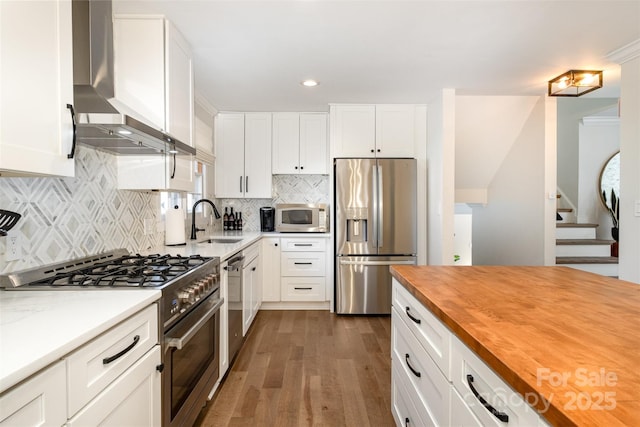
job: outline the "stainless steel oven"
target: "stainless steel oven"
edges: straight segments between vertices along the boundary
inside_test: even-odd
[[[220,311],[223,302],[220,298],[218,289],[213,293],[194,310],[164,334],[163,355],[164,364],[163,381],[163,426],[190,426],[197,417],[208,395],[218,379],[219,371]]]

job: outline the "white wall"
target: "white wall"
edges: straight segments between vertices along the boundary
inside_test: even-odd
[[[620,207],[620,239],[619,278],[640,284],[640,212],[634,213],[640,210],[640,57],[640,40],[635,43],[635,57],[622,63],[621,80],[621,142],[620,146],[621,154],[621,184]]]
[[[582,223],[594,223],[600,225],[596,230],[596,237],[600,239],[612,239],[611,232],[612,223],[609,215],[602,203],[599,188],[599,180],[602,169],[609,158],[620,149],[620,132],[619,119],[615,117],[605,117],[603,118],[586,119],[579,126],[579,156],[577,222]]]
[[[545,124],[545,97],[540,97],[531,111],[520,132],[496,173],[488,189],[488,203],[485,207],[473,205],[473,246],[472,253],[474,265],[545,265],[545,247],[548,233],[545,218],[549,203],[555,203],[555,199],[548,202],[547,150]],[[502,118],[496,118],[497,123],[486,123],[485,126],[497,126]]]
[[[588,116],[609,108],[617,104],[618,100],[614,98],[559,98],[557,102],[558,115],[557,132],[558,136],[557,161],[558,168],[557,173],[557,184],[564,194],[575,207],[578,203],[579,181],[579,124],[583,117]]]
[[[488,202],[486,190],[504,160],[538,100],[537,96],[455,96],[455,179],[456,203],[479,203],[484,204]]]
[[[454,207],[455,154],[455,89],[444,89],[441,96],[428,104],[427,111],[427,213],[427,263],[431,265],[453,265]]]

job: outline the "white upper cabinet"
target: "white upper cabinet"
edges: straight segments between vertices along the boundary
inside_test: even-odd
[[[272,198],[271,153],[271,113],[219,113],[215,119],[215,146],[216,162],[215,175],[216,198]]]
[[[415,141],[416,135],[415,112],[416,109],[414,105],[376,105],[376,119],[375,123],[376,145],[376,155],[379,157],[415,157]]]
[[[187,145],[194,146],[194,100],[193,67],[190,47],[172,23],[160,16],[132,15],[115,15],[114,20],[114,41],[115,97],[112,101],[121,111],[171,135]],[[166,155],[118,156],[118,188],[132,190],[161,190],[194,192],[194,177],[193,156],[167,153]]]
[[[73,151],[73,123],[71,109],[73,102],[73,86],[71,0],[52,0],[48,1],[0,1],[0,65],[1,96],[0,101],[0,176],[74,176],[74,159],[68,157]]]
[[[194,170],[194,163],[191,155],[178,155],[169,154],[165,155],[129,155],[117,157],[118,175],[117,189],[126,190],[163,190],[185,192],[191,192],[195,191]]]
[[[272,174],[328,174],[327,114],[323,113],[273,113],[273,160]]]
[[[375,157],[375,105],[335,105],[330,108],[331,141],[332,149],[331,157]]]
[[[175,27],[161,16],[117,15],[114,19],[114,56],[115,78],[115,98],[112,102],[122,111],[135,117],[173,136],[187,145],[193,146],[194,106],[193,64],[189,45]]]
[[[331,105],[331,157],[416,157],[416,105],[393,104],[387,105]]]

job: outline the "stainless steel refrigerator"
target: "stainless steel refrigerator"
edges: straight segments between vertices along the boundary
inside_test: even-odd
[[[417,224],[416,159],[387,159],[353,158],[349,159],[334,159],[334,199],[336,275],[335,311],[340,314],[389,314],[391,310],[391,280],[389,266],[393,264],[416,264]]]

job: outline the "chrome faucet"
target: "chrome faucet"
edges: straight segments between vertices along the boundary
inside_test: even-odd
[[[196,208],[200,203],[205,202],[211,205],[213,210],[214,215],[216,219],[220,219],[221,216],[213,202],[207,199],[200,199],[193,204],[192,211],[192,215],[191,234],[190,239],[195,241],[196,237],[196,232],[205,230],[203,229],[196,228],[195,221],[195,212]]]

